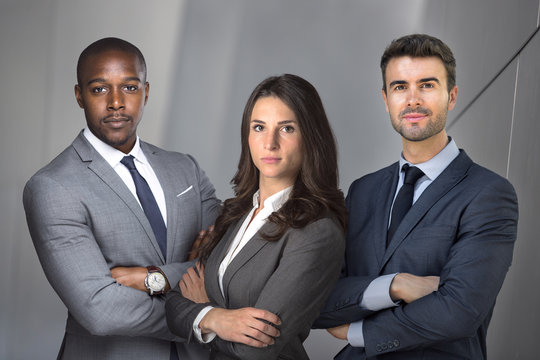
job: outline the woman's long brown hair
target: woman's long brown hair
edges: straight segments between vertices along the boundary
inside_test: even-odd
[[[346,226],[346,211],[343,193],[338,187],[339,178],[338,171],[336,142],[321,100],[315,88],[307,81],[297,75],[286,74],[265,79],[255,88],[248,100],[243,113],[241,129],[241,153],[237,171],[231,182],[236,196],[225,201],[222,210],[215,223],[215,228],[205,245],[200,249],[199,258],[204,263],[230,226],[239,221],[253,206],[252,199],[259,186],[259,172],[252,161],[248,141],[252,110],[258,99],[265,97],[276,97],[285,103],[295,114],[302,138],[303,148],[303,161],[288,201],[277,211],[272,213],[266,220],[277,225],[277,231],[262,236],[269,241],[278,240],[288,228],[301,228],[318,219],[329,216],[335,218],[345,230]]]

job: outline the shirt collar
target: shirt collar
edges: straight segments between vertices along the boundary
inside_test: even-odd
[[[119,164],[122,159],[126,154],[105,143],[93,134],[88,127],[85,127],[83,134],[85,137],[95,149],[113,168]],[[140,141],[137,135],[135,144],[133,148],[128,155],[132,155],[134,158],[140,162],[145,163],[147,162],[146,158],[140,147]]]
[[[291,191],[292,193],[293,186],[290,186],[274,194],[267,198],[264,202],[264,210],[272,212],[278,211],[281,207],[289,198]],[[259,202],[260,190],[256,190],[258,191],[253,195],[253,205],[255,209],[259,206]]]
[[[425,176],[427,176],[433,182],[459,154],[459,149],[453,139],[449,136],[449,142],[439,153],[429,160],[423,163],[416,164],[412,164],[404,159],[403,155],[402,153],[399,162],[400,170],[404,164],[408,164],[417,167],[424,172]]]

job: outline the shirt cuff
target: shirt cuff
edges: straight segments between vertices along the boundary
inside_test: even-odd
[[[212,332],[206,334],[202,334],[199,325],[201,321],[208,312],[214,308],[211,306],[207,306],[199,312],[199,313],[195,319],[193,325],[193,331],[197,340],[202,343],[208,343],[212,341],[216,336],[216,333]]]
[[[347,337],[348,342],[351,346],[356,347],[363,347],[365,346],[364,342],[363,329],[363,320],[359,320],[361,321],[351,323],[348,330]]]
[[[393,274],[385,275],[378,277],[371,282],[368,286],[364,292],[360,305],[360,307],[373,311],[377,311],[397,306],[399,305],[399,303],[393,302],[390,296],[390,286],[393,279],[398,273]]]

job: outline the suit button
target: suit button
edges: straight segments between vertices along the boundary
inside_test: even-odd
[[[388,344],[388,349],[392,349],[394,346],[392,341],[389,341]]]
[[[381,345],[379,344],[376,345],[376,350],[377,352],[381,352],[382,350]]]
[[[387,348],[387,344],[383,343],[381,346],[382,350],[387,350],[388,346]]]
[[[395,348],[399,347],[400,343],[399,340],[395,339],[393,342],[394,347],[397,347]]]

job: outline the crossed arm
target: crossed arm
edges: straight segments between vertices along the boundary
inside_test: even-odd
[[[165,320],[164,298],[160,296],[149,297],[145,292],[144,282],[146,267],[126,268],[120,267],[110,270],[109,264],[150,262],[151,255],[141,253],[137,258],[126,255],[135,250],[129,248],[115,249],[116,245],[127,239],[137,239],[142,236],[140,230],[124,226],[123,216],[108,208],[90,209],[84,198],[89,196],[83,187],[68,186],[44,173],[32,178],[25,187],[23,200],[32,239],[46,276],[54,289],[75,319],[93,335],[145,336],[168,340],[178,339],[168,330]],[[212,186],[202,172],[200,185],[201,191],[203,225],[207,226],[213,222],[219,206]],[[163,268],[177,282],[184,270],[191,266],[191,262],[166,264]],[[93,194],[92,204],[98,204],[102,199],[104,206],[110,205],[109,194]],[[119,230],[111,231],[111,223],[116,224]]]
[[[397,307],[375,311],[363,310],[359,305],[365,290],[374,277],[342,277],[331,296],[335,304],[339,304],[341,299],[351,298],[348,306],[328,310],[319,321],[319,326],[328,328],[335,327],[331,332],[341,338],[346,338],[347,324],[361,320],[367,357],[375,355],[375,344],[382,339],[399,339],[400,351],[471,336],[485,320],[492,309],[512,259],[512,252],[517,230],[517,200],[510,184],[503,179],[484,185],[459,214],[460,218],[454,242],[449,251],[447,260],[440,272],[438,288],[434,292],[436,279],[418,277],[413,274],[399,274],[394,280],[390,289],[390,295],[395,299],[400,299],[404,302]]]
[[[176,338],[168,331],[164,318],[164,299],[157,297],[151,298],[144,292],[120,285],[111,275],[107,262],[93,231],[93,222],[100,221],[91,218],[84,203],[77,194],[66,188],[54,179],[44,176],[31,179],[24,190],[24,205],[33,242],[46,276],[54,289],[75,319],[93,335],[103,335],[146,336],[169,340]],[[116,234],[109,233],[111,242]]]
[[[221,308],[214,302],[199,304],[185,297],[182,283],[168,294],[167,311],[169,326],[174,333],[189,339],[193,336],[192,326],[197,314],[209,304],[215,308],[207,313],[199,325],[203,331],[214,331],[218,336],[210,344],[221,352],[243,359],[275,359],[289,342],[302,334],[306,335],[311,325],[337,277],[343,252],[343,234],[331,220],[325,219],[322,223],[312,224],[317,230],[305,237],[297,230],[294,238],[289,239],[280,259],[279,265],[266,282],[253,306],[236,310]],[[309,286],[298,286],[301,284],[309,284]],[[265,323],[256,319],[265,319]]]
[[[393,302],[397,302],[401,301],[408,304],[438,290],[439,282],[440,278],[437,276],[418,276],[407,273],[398,273],[392,280],[389,290],[389,295]],[[334,337],[341,340],[346,340],[350,325],[349,323],[326,329]]]
[[[145,281],[147,274],[147,267],[124,267],[120,266],[111,269],[111,275],[118,283],[141,291],[148,292],[148,291],[145,285]],[[201,230],[198,234],[193,244],[192,249],[188,258],[188,264],[191,265],[195,258],[195,256],[201,243],[204,239],[206,235],[206,230]],[[166,284],[165,293],[171,289],[167,276],[165,276]],[[187,267],[187,270],[191,269],[193,272],[193,267]],[[211,226],[209,230],[210,232],[212,227]],[[179,272],[184,274],[184,271]]]

